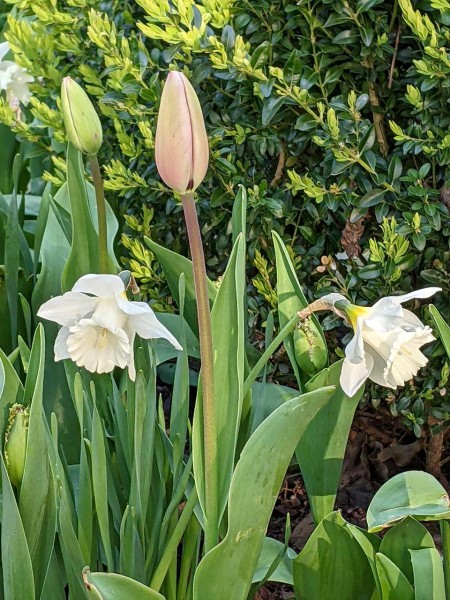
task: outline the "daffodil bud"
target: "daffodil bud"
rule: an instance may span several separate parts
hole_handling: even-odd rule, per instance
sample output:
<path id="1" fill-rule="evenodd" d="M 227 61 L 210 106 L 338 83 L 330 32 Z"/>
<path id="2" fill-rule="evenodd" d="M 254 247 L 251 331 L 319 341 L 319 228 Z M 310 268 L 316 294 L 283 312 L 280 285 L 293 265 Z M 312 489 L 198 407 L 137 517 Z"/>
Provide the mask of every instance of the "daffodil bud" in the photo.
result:
<path id="1" fill-rule="evenodd" d="M 16 487 L 20 486 L 24 471 L 29 423 L 29 408 L 15 403 L 9 410 L 9 416 L 8 425 L 5 436 L 5 444 L 4 453 L 6 466 L 11 483 Z"/>
<path id="2" fill-rule="evenodd" d="M 100 121 L 96 111 L 92 103 L 84 90 L 74 80 L 69 77 L 65 77 L 62 82 L 61 95 L 61 104 L 64 123 L 69 140 L 78 150 L 89 156 L 96 155 L 102 144 L 102 129 Z"/>
<path id="3" fill-rule="evenodd" d="M 181 72 L 171 71 L 168 76 L 162 94 L 158 117 L 155 141 L 155 158 L 158 171 L 164 182 L 172 189 L 180 194 L 184 194 L 195 190 L 204 179 L 208 167 L 209 153 L 208 141 L 200 104 L 197 96 L 192 86 L 186 77 Z"/>
<path id="4" fill-rule="evenodd" d="M 328 357 L 327 348 L 319 331 L 314 323 L 309 318 L 304 321 L 295 329 L 293 334 L 294 348 L 294 353 L 296 361 L 301 371 L 305 372 L 307 375 L 312 376 L 319 372 L 326 366 Z"/>

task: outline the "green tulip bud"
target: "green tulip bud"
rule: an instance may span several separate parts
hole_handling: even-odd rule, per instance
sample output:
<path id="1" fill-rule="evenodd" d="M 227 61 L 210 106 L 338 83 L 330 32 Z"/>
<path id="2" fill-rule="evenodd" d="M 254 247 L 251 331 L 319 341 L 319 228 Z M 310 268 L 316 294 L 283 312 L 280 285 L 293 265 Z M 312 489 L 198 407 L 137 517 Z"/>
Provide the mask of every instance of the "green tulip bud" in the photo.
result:
<path id="1" fill-rule="evenodd" d="M 26 452 L 29 422 L 29 415 L 30 409 L 19 404 L 14 404 L 9 410 L 8 426 L 6 431 L 4 453 L 6 466 L 11 483 L 18 489 L 22 481 L 25 463 Z"/>
<path id="2" fill-rule="evenodd" d="M 188 80 L 182 73 L 175 71 L 170 71 L 163 89 L 158 117 L 155 141 L 155 159 L 158 171 L 164 182 L 172 189 L 182 195 L 195 190 L 204 179 L 208 167 L 209 155 L 209 149 L 207 136 L 200 103 L 194 89 Z"/>
<path id="3" fill-rule="evenodd" d="M 305 372 L 309 376 L 313 376 L 325 367 L 328 359 L 327 348 L 317 327 L 311 319 L 309 317 L 295 328 L 293 335 L 295 359 L 301 371 Z"/>
<path id="4" fill-rule="evenodd" d="M 96 155 L 102 144 L 102 129 L 100 121 L 96 111 L 92 103 L 84 90 L 74 80 L 66 76 L 63 80 L 61 90 L 61 105 L 63 118 L 68 138 L 71 143 L 80 151 L 89 156 Z"/>

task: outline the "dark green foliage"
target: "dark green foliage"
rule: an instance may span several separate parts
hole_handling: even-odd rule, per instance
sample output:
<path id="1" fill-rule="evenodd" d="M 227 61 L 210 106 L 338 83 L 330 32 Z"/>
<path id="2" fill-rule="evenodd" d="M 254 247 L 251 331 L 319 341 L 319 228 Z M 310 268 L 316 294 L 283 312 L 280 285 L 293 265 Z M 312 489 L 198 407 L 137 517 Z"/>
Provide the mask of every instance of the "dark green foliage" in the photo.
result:
<path id="1" fill-rule="evenodd" d="M 288 246 L 307 298 L 337 290 L 359 303 L 373 303 L 379 296 L 437 284 L 448 294 L 435 297 L 437 306 L 448 319 L 450 207 L 449 62 L 444 48 L 450 33 L 448 2 L 432 2 L 416 13 L 409 0 L 268 1 L 188 0 L 166 1 L 110 2 L 99 7 L 95 1 L 64 3 L 64 12 L 49 8 L 45 1 L 21 1 L 10 15 L 8 37 L 17 61 L 46 83 L 34 83 L 34 98 L 16 132 L 40 147 L 51 147 L 55 159 L 54 170 L 48 177 L 56 186 L 61 177 L 64 134 L 57 106 L 61 78 L 68 73 L 83 83 L 101 112 L 106 137 L 101 153 L 109 199 L 117 212 L 133 217 L 133 236 L 126 243 L 137 276 L 160 272 L 153 256 L 142 252 L 138 226 L 144 204 L 154 211 L 142 228 L 159 244 L 188 253 L 179 204 L 161 184 L 153 160 L 153 135 L 162 82 L 169 67 L 185 70 L 199 94 L 211 142 L 211 163 L 207 179 L 197 192 L 210 278 L 222 274 L 231 248 L 231 211 L 238 184 L 243 184 L 248 190 L 248 258 L 256 267 L 248 290 L 252 323 L 257 325 L 273 304 L 274 273 L 263 261 L 275 262 L 270 232 L 276 230 Z M 438 356 L 424 376 L 423 391 L 410 390 L 391 404 L 395 414 L 402 410 L 418 434 L 424 418 L 421 406 L 440 404 L 441 360 Z M 0 103 L 0 120 L 12 124 L 7 108 Z M 337 324 L 329 319 L 325 325 L 331 329 Z M 159 302 L 160 292 L 148 296 Z"/>

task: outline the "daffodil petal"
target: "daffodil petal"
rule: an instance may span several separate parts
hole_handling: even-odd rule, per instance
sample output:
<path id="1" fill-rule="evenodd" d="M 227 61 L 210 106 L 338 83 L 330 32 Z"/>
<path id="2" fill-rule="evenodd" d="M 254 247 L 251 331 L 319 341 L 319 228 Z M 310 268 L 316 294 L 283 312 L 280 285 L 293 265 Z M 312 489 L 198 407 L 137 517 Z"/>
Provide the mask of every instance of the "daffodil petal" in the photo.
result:
<path id="1" fill-rule="evenodd" d="M 176 339 L 165 326 L 160 323 L 151 309 L 148 306 L 150 312 L 143 313 L 129 316 L 128 323 L 131 331 L 132 330 L 144 339 L 163 338 L 167 340 L 177 349 L 182 350 L 181 346 Z"/>
<path id="2" fill-rule="evenodd" d="M 400 325 L 402 328 L 407 330 L 410 329 L 425 328 L 424 323 L 412 312 L 407 309 L 403 309 L 403 317 L 402 321 Z"/>
<path id="3" fill-rule="evenodd" d="M 7 42 L 4 42 L 0 43 L 0 61 L 2 60 L 5 55 L 9 52 L 9 43 Z"/>
<path id="4" fill-rule="evenodd" d="M 135 332 L 132 326 L 128 322 L 124 327 L 124 329 L 127 334 L 129 340 L 130 348 L 130 352 L 128 362 L 128 372 L 129 378 L 134 382 L 136 378 L 136 370 L 134 358 L 134 348 Z"/>
<path id="5" fill-rule="evenodd" d="M 364 350 L 363 335 L 364 317 L 357 317 L 357 324 L 354 335 L 352 339 L 347 346 L 345 350 L 346 357 L 353 363 L 359 363 L 364 361 Z"/>
<path id="6" fill-rule="evenodd" d="M 403 303 L 415 298 L 422 299 L 430 297 L 438 292 L 442 291 L 442 288 L 438 287 L 430 287 L 417 290 L 413 291 L 403 295 L 389 297 L 395 299 L 396 302 Z"/>
<path id="7" fill-rule="evenodd" d="M 345 358 L 342 368 L 340 378 L 340 385 L 345 394 L 350 397 L 354 396 L 355 394 L 369 376 L 373 367 L 373 358 L 370 354 L 366 354 L 363 361 L 354 364 L 349 358 Z"/>
<path id="8" fill-rule="evenodd" d="M 127 315 L 131 316 L 133 315 L 150 314 L 154 314 L 152 310 L 148 304 L 143 302 L 131 301 L 127 299 L 125 294 L 121 294 L 115 297 L 117 306 Z"/>
<path id="9" fill-rule="evenodd" d="M 55 340 L 54 349 L 54 355 L 55 353 L 54 360 L 57 361 L 62 360 L 70 358 L 70 356 L 67 347 L 67 339 L 70 334 L 68 327 L 63 326 L 60 330 Z"/>
<path id="10" fill-rule="evenodd" d="M 386 380 L 385 375 L 386 362 L 372 347 L 365 345 L 366 356 L 369 355 L 373 358 L 373 364 L 372 369 L 368 377 L 374 382 L 382 386 L 394 389 L 396 389 L 395 382 L 388 377 Z"/>
<path id="11" fill-rule="evenodd" d="M 124 291 L 124 284 L 122 280 L 118 275 L 104 274 L 89 274 L 81 277 L 75 284 L 73 288 L 74 292 L 88 293 L 98 297 L 106 298 L 113 297 Z"/>
<path id="12" fill-rule="evenodd" d="M 37 315 L 41 318 L 56 322 L 61 325 L 67 326 L 72 324 L 81 318 L 91 313 L 95 310 L 98 300 L 80 293 L 72 292 L 67 292 L 63 295 L 52 298 L 43 304 L 38 311 Z"/>
<path id="13" fill-rule="evenodd" d="M 402 331 L 397 337 L 392 345 L 388 360 L 387 359 L 384 375 L 385 379 L 393 380 L 397 386 L 404 385 L 405 382 L 411 379 L 416 375 L 420 368 L 425 366 L 428 360 L 419 349 L 423 345 L 431 342 L 435 340 L 429 327 L 426 327 L 412 332 Z"/>

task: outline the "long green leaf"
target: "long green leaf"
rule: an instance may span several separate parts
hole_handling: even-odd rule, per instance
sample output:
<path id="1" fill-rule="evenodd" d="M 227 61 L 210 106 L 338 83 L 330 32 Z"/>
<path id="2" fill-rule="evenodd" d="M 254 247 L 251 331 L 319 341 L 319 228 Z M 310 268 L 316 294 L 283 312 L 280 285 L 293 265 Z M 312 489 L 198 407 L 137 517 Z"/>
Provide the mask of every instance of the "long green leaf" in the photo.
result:
<path id="1" fill-rule="evenodd" d="M 58 327 L 55 323 L 48 321 L 42 321 L 46 337 L 46 366 L 44 378 L 44 407 L 47 414 L 53 413 L 57 415 L 63 448 L 69 463 L 75 463 L 79 461 L 79 430 L 71 396 L 69 391 L 63 362 L 54 362 L 54 344 L 58 331 Z M 42 220 L 43 235 L 40 247 L 41 270 L 32 294 L 32 307 L 34 315 L 43 303 L 53 296 L 61 295 L 61 274 L 64 268 L 69 253 L 70 247 L 51 207 L 47 212 L 44 204 L 38 217 Z M 67 194 L 66 184 L 58 191 L 56 198 Z"/>
<path id="2" fill-rule="evenodd" d="M 4 600 L 16 600 L 20 599 L 35 600 L 35 595 L 33 572 L 29 550 L 22 522 L 15 498 L 7 473 L 2 454 L 0 453 L 3 495 L 2 506 L 2 525 L 1 548 L 4 596 Z"/>
<path id="3" fill-rule="evenodd" d="M 106 557 L 106 562 L 111 571 L 114 567 L 114 563 L 110 537 L 109 522 L 108 497 L 107 472 L 106 453 L 105 447 L 106 441 L 103 426 L 96 406 L 94 406 L 92 425 L 92 458 L 93 488 L 95 504 L 101 537 Z"/>
<path id="4" fill-rule="evenodd" d="M 426 548 L 418 550 L 410 550 L 414 577 L 415 600 L 446 600 L 443 566 L 441 557 L 436 548 Z"/>
<path id="5" fill-rule="evenodd" d="M 293 264 L 286 248 L 280 236 L 273 230 L 272 234 L 275 250 L 277 281 L 278 311 L 280 329 L 286 325 L 294 316 L 298 312 L 307 306 L 308 302 L 298 281 Z M 283 341 L 298 383 L 301 390 L 301 373 L 295 357 L 294 342 L 294 334 L 292 333 Z M 313 314 L 311 327 L 315 329 L 320 336 L 324 352 L 327 348 L 325 338 L 319 323 Z"/>
<path id="6" fill-rule="evenodd" d="M 244 377 L 245 356 L 244 351 L 244 305 L 243 301 L 245 285 L 245 241 L 241 235 L 236 242 L 231 255 L 218 293 L 212 309 L 211 318 L 214 355 L 215 413 L 215 429 L 217 433 L 217 456 L 214 462 L 217 473 L 219 506 L 218 507 L 219 521 L 225 508 L 235 460 L 235 452 L 242 407 L 242 388 Z M 194 474 L 200 502 L 204 509 L 204 492 L 203 485 L 204 479 L 203 418 L 200 401 L 197 401 L 194 419 L 193 437 Z"/>
<path id="7" fill-rule="evenodd" d="M 22 403 L 23 397 L 23 386 L 14 368 L 8 358 L 0 348 L 0 435 L 2 440 L 4 439 L 4 435 L 7 427 L 9 415 L 9 408 L 15 403 Z"/>
<path id="8" fill-rule="evenodd" d="M 294 586 L 297 600 L 334 600 L 338 598 L 344 600 L 371 600 L 375 585 L 369 562 L 363 550 L 346 526 L 346 522 L 338 512 L 333 512 L 326 516 L 319 524 L 298 556 L 293 562 Z"/>
<path id="9" fill-rule="evenodd" d="M 339 385 L 339 379 L 342 365 L 341 361 L 322 371 L 306 384 L 307 392 L 328 385 L 336 385 L 336 390 L 328 404 L 309 422 L 296 450 L 296 457 L 302 473 L 316 524 L 333 510 L 350 429 L 356 408 L 363 392 L 363 387 L 352 399 L 345 395 Z"/>
<path id="10" fill-rule="evenodd" d="M 296 445 L 303 434 L 307 424 L 330 399 L 334 388 L 325 388 L 288 401 L 269 416 L 252 435 L 243 450 L 233 475 L 230 489 L 228 511 L 228 530 L 224 540 L 204 557 L 197 570 L 194 582 L 194 600 L 212 599 L 217 600 L 246 600 L 262 548 L 267 527 L 279 489 Z"/>
<path id="11" fill-rule="evenodd" d="M 19 499 L 19 507 L 31 557 L 35 581 L 36 594 L 39 598 L 42 589 L 53 549 L 56 527 L 56 504 L 55 491 L 48 458 L 47 437 L 45 418 L 43 407 L 43 389 L 45 354 L 45 347 L 43 326 L 39 326 L 36 330 L 31 353 L 24 397 L 28 405 L 28 396 L 32 394 L 25 464 Z"/>
<path id="12" fill-rule="evenodd" d="M 62 276 L 62 285 L 63 291 L 68 291 L 81 276 L 90 273 L 99 273 L 98 236 L 96 229 L 96 213 L 92 211 L 87 186 L 85 179 L 81 154 L 69 143 L 67 153 L 67 189 L 70 202 L 70 207 L 72 226 L 72 238 L 70 252 Z M 114 259 L 110 258 L 110 269 L 113 273 L 117 267 Z M 111 232 L 108 232 L 108 239 L 111 239 Z"/>
<path id="13" fill-rule="evenodd" d="M 430 314 L 434 322 L 439 334 L 440 338 L 448 356 L 450 359 L 450 327 L 446 321 L 443 318 L 435 306 L 431 304 L 429 307 Z"/>

